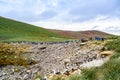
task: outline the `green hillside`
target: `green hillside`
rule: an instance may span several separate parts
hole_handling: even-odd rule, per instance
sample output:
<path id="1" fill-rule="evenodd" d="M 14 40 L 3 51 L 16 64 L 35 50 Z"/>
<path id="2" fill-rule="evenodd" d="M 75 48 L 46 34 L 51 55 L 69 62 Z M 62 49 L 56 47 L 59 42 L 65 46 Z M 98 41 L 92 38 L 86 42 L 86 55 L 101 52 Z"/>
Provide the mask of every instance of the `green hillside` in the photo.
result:
<path id="1" fill-rule="evenodd" d="M 0 18 L 0 41 L 56 41 L 65 40 L 65 36 L 64 38 L 63 36 L 53 32 L 51 32 L 46 29 L 39 27 L 38 27 L 28 24 L 13 20 L 1 17 Z"/>

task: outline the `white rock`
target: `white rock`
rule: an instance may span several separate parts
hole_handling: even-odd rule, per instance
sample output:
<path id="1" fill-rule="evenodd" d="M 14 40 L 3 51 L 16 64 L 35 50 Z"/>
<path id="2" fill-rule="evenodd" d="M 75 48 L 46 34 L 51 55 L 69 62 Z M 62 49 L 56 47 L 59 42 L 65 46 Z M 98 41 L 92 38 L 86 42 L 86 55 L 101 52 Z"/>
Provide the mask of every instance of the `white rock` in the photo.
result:
<path id="1" fill-rule="evenodd" d="M 105 61 L 102 59 L 98 59 L 100 60 L 94 60 L 90 62 L 83 63 L 81 66 L 81 67 L 86 68 L 97 67 L 103 65 Z"/>

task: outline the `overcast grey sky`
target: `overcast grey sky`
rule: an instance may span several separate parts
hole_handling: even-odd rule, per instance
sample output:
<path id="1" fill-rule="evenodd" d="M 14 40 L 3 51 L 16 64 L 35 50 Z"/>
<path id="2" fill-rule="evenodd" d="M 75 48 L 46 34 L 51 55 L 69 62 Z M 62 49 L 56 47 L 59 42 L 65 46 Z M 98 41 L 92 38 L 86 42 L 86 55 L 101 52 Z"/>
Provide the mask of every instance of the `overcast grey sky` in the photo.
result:
<path id="1" fill-rule="evenodd" d="M 32 24 L 46 28 L 56 29 L 69 30 L 77 31 L 86 30 L 99 30 L 107 32 L 114 34 L 120 35 L 120 0 L 0 0 L 0 16 L 8 17 L 9 18 L 14 19 Z"/>

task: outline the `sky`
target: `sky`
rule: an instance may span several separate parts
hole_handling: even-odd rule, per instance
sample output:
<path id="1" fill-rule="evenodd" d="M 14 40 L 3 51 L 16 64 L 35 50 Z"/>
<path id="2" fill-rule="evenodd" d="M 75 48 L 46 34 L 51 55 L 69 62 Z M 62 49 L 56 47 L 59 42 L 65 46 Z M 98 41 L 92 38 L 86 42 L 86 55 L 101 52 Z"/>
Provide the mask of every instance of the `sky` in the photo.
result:
<path id="1" fill-rule="evenodd" d="M 94 30 L 97 30 L 107 32 L 113 34 L 120 35 L 120 0 L 0 0 L 0 16 L 1 16 L 13 19 L 35 25 L 46 28 L 53 29 L 69 30 L 74 31 Z"/>

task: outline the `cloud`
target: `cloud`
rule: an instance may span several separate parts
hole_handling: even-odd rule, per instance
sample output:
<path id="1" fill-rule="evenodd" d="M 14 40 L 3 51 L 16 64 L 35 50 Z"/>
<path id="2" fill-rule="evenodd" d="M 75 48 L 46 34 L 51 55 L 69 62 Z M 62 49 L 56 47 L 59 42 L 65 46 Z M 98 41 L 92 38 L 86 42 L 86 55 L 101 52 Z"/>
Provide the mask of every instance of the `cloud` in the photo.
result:
<path id="1" fill-rule="evenodd" d="M 119 7 L 116 2 L 118 0 L 87 0 L 86 2 L 80 3 L 81 2 L 78 3 L 79 5 L 70 10 L 69 14 L 74 16 L 78 16 L 78 19 L 74 20 L 75 22 L 78 21 L 78 22 L 83 21 L 89 20 L 93 18 L 95 18 L 99 15 L 106 16 L 117 16 L 119 10 L 118 7 Z"/>
<path id="2" fill-rule="evenodd" d="M 45 21 L 47 22 L 41 21 L 30 23 L 32 24 L 40 26 L 40 25 L 45 28 L 56 29 L 66 30 L 77 31 L 92 30 L 98 30 L 106 32 L 113 34 L 120 35 L 120 18 L 115 18 L 117 17 L 111 18 L 109 18 L 102 20 L 101 21 L 102 17 L 100 16 L 96 18 L 85 22 L 75 22 L 77 23 L 70 22 L 66 22 L 62 21 L 64 22 L 60 21 L 62 22 L 56 21 Z M 103 18 L 105 18 L 104 16 Z"/>
<path id="3" fill-rule="evenodd" d="M 30 23 L 47 28 L 57 29 L 72 30 L 86 30 L 91 29 L 102 30 L 108 32 L 114 33 L 116 32 L 120 34 L 119 30 L 120 24 L 119 25 L 120 21 L 120 0 L 0 0 L 0 16 L 2 16 L 18 20 Z"/>
<path id="4" fill-rule="evenodd" d="M 1 12 L 0 15 L 6 16 L 9 17 L 26 21 L 29 21 L 28 17 L 29 16 L 32 17 L 33 20 L 30 20 L 31 21 L 38 21 L 38 18 L 36 17 L 40 17 L 39 20 L 50 18 L 57 17 L 62 20 L 68 21 L 79 22 L 89 20 L 93 18 L 95 18 L 99 15 L 106 16 L 117 16 L 117 18 L 120 14 L 120 7 L 118 3 L 120 3 L 120 1 L 118 0 L 75 0 L 77 1 L 69 0 L 70 1 L 64 0 L 35 0 L 37 1 L 31 0 L 0 0 L 1 4 L 0 2 L 1 7 L 0 5 Z M 16 16 L 16 17 L 13 16 L 17 15 Z M 27 16 L 25 15 L 29 15 Z M 66 14 L 63 14 L 64 13 Z M 61 15 L 63 16 L 60 16 Z"/>
<path id="5" fill-rule="evenodd" d="M 57 15 L 57 12 L 50 10 L 46 10 L 48 11 L 45 11 L 41 13 L 39 18 L 42 20 L 46 20 L 47 19 L 52 18 Z"/>

